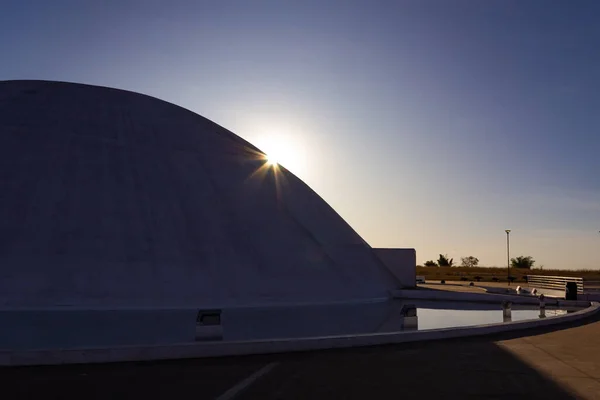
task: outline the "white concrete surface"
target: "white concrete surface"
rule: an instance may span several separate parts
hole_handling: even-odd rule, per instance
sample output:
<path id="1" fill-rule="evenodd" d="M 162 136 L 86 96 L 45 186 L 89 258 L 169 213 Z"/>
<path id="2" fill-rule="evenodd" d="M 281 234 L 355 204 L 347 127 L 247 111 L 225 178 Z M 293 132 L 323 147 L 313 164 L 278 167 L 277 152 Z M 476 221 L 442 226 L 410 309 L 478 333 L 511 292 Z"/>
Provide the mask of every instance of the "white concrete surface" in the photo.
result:
<path id="1" fill-rule="evenodd" d="M 482 293 L 456 292 L 437 290 L 396 290 L 392 292 L 394 298 L 407 300 L 410 299 L 433 300 L 450 301 L 477 302 L 485 302 L 498 303 L 504 300 L 509 300 L 517 304 L 527 304 L 536 305 L 540 303 L 536 296 L 530 296 L 494 294 Z M 550 305 L 554 305 L 558 304 L 558 299 L 546 298 L 546 304 Z"/>
<path id="2" fill-rule="evenodd" d="M 400 284 L 373 253 L 369 245 L 314 191 L 284 168 L 268 168 L 259 149 L 211 121 L 182 108 L 148 96 L 120 90 L 75 84 L 37 81 L 0 81 L 0 264 L 0 307 L 177 307 L 192 304 L 208 308 L 310 301 L 320 303 L 385 297 Z"/>
<path id="3" fill-rule="evenodd" d="M 30 351 L 12 351 L 0 350 L 0 366 L 48 365 L 86 363 L 95 363 L 212 357 L 293 352 L 350 347 L 360 347 L 429 340 L 434 340 L 483 335 L 564 323 L 588 317 L 600 311 L 600 304 L 595 302 L 591 306 L 583 310 L 557 317 L 542 319 L 458 328 L 451 328 L 423 331 L 412 331 L 371 334 L 273 340 L 229 342 L 197 343 L 185 343 L 173 345 L 111 347 L 84 349 L 57 349 Z"/>
<path id="4" fill-rule="evenodd" d="M 374 248 L 373 250 L 376 255 L 398 280 L 403 288 L 414 288 L 416 285 L 416 253 L 415 249 L 395 248 Z"/>
<path id="5" fill-rule="evenodd" d="M 462 302 L 493 303 L 498 303 L 504 300 L 509 300 L 515 304 L 530 305 L 539 305 L 539 298 L 531 295 L 511 295 L 480 293 L 458 292 L 427 290 L 397 290 L 391 292 L 394 298 L 409 301 L 410 299 L 421 300 L 429 300 L 451 302 Z M 566 300 L 559 298 L 545 297 L 545 304 L 560 307 L 589 307 L 590 303 L 597 300 L 593 299 L 589 300 L 585 299 L 571 300 Z"/>
<path id="6" fill-rule="evenodd" d="M 50 348 L 79 348 L 86 347 L 163 345 L 194 341 L 196 334 L 196 324 L 197 308 L 176 309 L 97 309 L 93 310 L 43 309 L 0 310 L 0 349 L 27 350 Z M 271 307 L 244 307 L 223 309 L 221 316 L 222 341 L 267 340 L 276 338 L 312 337 L 357 334 L 401 330 L 401 321 L 397 318 L 402 303 L 381 298 L 380 300 L 360 303 L 355 302 L 324 305 L 303 305 Z"/>

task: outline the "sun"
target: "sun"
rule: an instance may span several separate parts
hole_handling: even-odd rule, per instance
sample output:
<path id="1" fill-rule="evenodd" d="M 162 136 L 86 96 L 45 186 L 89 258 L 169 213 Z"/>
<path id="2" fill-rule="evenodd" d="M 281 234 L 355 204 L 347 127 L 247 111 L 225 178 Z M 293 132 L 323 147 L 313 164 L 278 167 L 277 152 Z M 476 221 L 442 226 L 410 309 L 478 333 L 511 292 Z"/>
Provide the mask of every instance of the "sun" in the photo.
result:
<path id="1" fill-rule="evenodd" d="M 266 164 L 267 166 L 275 168 L 275 167 L 282 166 L 295 173 L 302 173 L 305 166 L 304 147 L 297 138 L 290 135 L 282 134 L 263 135 L 257 142 L 258 147 L 264 151 Z"/>
<path id="2" fill-rule="evenodd" d="M 266 161 L 267 165 L 272 166 L 277 166 L 279 163 L 278 159 L 279 160 L 277 156 L 273 154 L 266 154 Z"/>
<path id="3" fill-rule="evenodd" d="M 290 143 L 283 138 L 279 136 L 272 136 L 267 139 L 265 139 L 263 144 L 266 155 L 266 161 L 269 166 L 276 166 L 283 162 L 284 164 L 289 161 L 293 158 L 293 154 L 291 148 Z"/>

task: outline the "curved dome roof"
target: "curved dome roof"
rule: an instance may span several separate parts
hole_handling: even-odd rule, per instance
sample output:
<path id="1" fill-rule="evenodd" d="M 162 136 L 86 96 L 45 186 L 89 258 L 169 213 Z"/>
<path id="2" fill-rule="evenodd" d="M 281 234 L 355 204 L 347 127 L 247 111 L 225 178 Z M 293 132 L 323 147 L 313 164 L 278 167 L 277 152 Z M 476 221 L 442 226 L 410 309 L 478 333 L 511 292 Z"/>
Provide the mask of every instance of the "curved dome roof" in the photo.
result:
<path id="1" fill-rule="evenodd" d="M 225 306 L 299 302 L 321 302 L 384 297 L 396 284 L 370 249 L 339 215 L 303 182 L 282 167 L 277 171 L 265 167 L 259 149 L 214 123 L 181 107 L 144 95 L 113 89 L 79 84 L 39 81 L 0 81 L 0 305 L 41 307 L 67 305 L 91 307 L 118 306 Z"/>

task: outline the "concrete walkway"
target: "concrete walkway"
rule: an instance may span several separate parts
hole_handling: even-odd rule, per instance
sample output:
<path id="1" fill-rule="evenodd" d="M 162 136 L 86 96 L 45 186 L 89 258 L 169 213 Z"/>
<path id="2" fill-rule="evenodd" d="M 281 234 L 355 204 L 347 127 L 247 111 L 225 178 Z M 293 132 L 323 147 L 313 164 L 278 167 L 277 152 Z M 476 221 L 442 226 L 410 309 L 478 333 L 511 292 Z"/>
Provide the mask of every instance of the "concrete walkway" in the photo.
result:
<path id="1" fill-rule="evenodd" d="M 517 338 L 506 335 L 498 337 L 434 342 L 411 345 L 315 354 L 285 361 L 279 368 L 247 390 L 240 398 L 291 399 L 316 398 L 343 398 L 352 399 L 401 397 L 406 398 L 523 398 L 566 399 L 571 398 L 600 399 L 600 320 L 591 324 L 547 333 L 529 332 L 532 336 Z"/>
<path id="2" fill-rule="evenodd" d="M 600 399 L 600 321 L 592 324 L 554 332 L 550 333 L 507 340 L 497 342 L 498 346 L 544 376 L 558 384 L 566 390 L 582 398 Z"/>
<path id="3" fill-rule="evenodd" d="M 506 283 L 484 282 L 474 282 L 474 286 L 469 286 L 469 282 L 453 281 L 447 281 L 446 284 L 440 284 L 439 281 L 431 281 L 425 284 L 419 284 L 418 287 L 424 289 L 465 292 L 473 292 L 478 293 L 485 292 L 485 287 L 500 288 L 508 288 L 515 289 L 519 286 L 526 288 L 528 287 L 527 283 L 522 283 L 509 285 Z"/>
<path id="4" fill-rule="evenodd" d="M 412 399 L 435 398 L 489 398 L 600 399 L 600 315 L 587 320 L 575 322 L 566 326 L 531 330 L 497 336 L 404 344 L 393 346 L 281 355 L 149 363 L 31 368 L 0 368 L 1 392 L 9 398 L 80 399 L 128 398 L 261 399 L 334 399 L 399 398 Z"/>

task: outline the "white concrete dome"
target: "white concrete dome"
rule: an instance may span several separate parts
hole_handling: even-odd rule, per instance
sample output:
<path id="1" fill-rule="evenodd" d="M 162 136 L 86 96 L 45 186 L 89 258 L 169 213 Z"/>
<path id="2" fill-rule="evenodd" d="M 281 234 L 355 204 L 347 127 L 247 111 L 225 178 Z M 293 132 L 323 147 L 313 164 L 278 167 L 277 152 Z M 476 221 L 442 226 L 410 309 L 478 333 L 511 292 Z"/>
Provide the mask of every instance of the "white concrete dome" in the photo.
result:
<path id="1" fill-rule="evenodd" d="M 89 307 L 140 307 L 223 306 L 342 301 L 387 297 L 388 290 L 398 285 L 369 247 L 331 207 L 299 179 L 285 169 L 266 169 L 258 149 L 224 128 L 188 110 L 151 97 L 121 90 L 78 84 L 41 81 L 0 81 L 0 307 L 45 307 L 66 306 Z"/>

